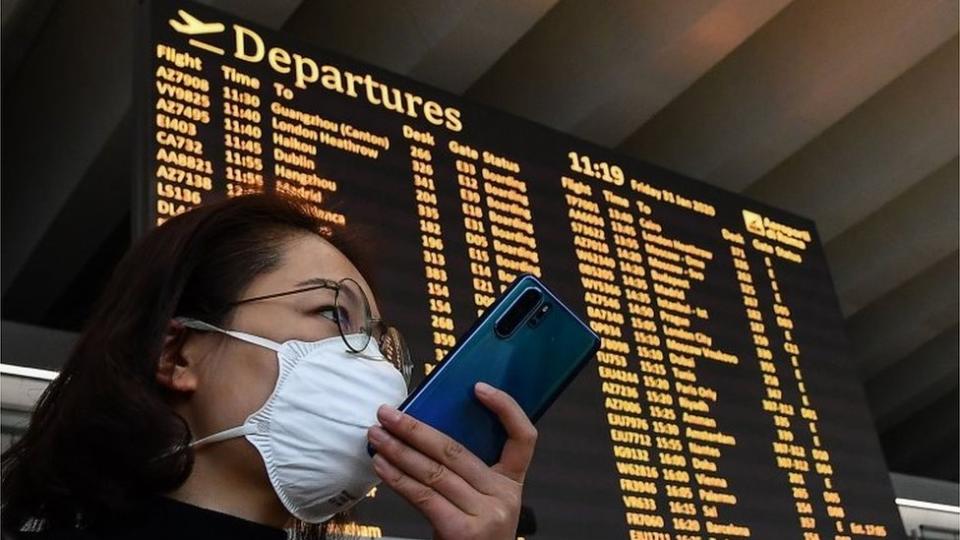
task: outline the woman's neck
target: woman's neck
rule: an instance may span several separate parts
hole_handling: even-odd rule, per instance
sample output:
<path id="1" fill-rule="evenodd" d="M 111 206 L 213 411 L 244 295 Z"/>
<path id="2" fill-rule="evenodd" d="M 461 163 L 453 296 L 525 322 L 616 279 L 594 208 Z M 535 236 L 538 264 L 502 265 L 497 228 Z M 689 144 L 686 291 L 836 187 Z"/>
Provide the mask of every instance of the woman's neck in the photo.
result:
<path id="1" fill-rule="evenodd" d="M 265 470 L 261 470 L 262 476 L 241 470 L 243 464 L 236 461 L 250 463 L 249 459 L 237 460 L 237 453 L 247 451 L 257 453 L 242 439 L 233 439 L 197 449 L 191 474 L 181 486 L 165 495 L 174 499 L 196 506 L 220 512 L 254 522 L 282 529 L 290 521 L 290 516 L 278 498 L 271 486 Z M 256 459 L 262 468 L 262 462 L 257 454 Z"/>

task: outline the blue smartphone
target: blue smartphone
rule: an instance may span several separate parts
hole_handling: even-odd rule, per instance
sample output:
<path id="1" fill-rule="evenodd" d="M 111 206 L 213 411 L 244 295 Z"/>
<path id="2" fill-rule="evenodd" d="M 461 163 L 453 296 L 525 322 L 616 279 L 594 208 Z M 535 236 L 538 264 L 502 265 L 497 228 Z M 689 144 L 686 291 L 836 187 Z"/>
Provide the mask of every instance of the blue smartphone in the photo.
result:
<path id="1" fill-rule="evenodd" d="M 498 462 L 506 440 L 506 433 L 498 418 L 475 397 L 474 386 L 480 380 L 511 394 L 533 422 L 537 421 L 599 348 L 601 339 L 568 308 L 536 277 L 525 274 L 518 277 L 461 338 L 458 343 L 398 408 L 444 433 L 462 444 L 489 465 Z"/>

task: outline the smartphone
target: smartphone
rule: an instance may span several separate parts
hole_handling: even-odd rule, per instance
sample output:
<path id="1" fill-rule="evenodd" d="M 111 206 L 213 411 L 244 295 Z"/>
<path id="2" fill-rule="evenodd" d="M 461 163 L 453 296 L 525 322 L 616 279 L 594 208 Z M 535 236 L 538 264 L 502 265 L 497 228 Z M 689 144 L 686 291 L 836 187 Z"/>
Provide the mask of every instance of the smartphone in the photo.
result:
<path id="1" fill-rule="evenodd" d="M 600 338 L 568 308 L 536 277 L 525 273 L 516 279 L 459 340 L 457 344 L 398 408 L 404 412 L 430 425 L 461 443 L 489 465 L 498 462 L 506 439 L 506 433 L 497 417 L 475 397 L 474 386 L 480 380 L 511 394 L 534 424 L 600 347 Z"/>

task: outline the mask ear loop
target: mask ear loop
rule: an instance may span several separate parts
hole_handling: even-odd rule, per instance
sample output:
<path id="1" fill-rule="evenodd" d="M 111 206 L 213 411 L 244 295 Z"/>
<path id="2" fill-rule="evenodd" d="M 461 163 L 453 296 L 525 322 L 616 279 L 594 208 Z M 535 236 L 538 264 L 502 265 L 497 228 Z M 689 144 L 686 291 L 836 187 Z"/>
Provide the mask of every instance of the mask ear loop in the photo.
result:
<path id="1" fill-rule="evenodd" d="M 256 432 L 256 426 L 245 424 L 216 433 L 196 440 L 191 442 L 188 446 L 193 448 L 197 448 L 225 440 L 236 438 Z"/>
<path id="2" fill-rule="evenodd" d="M 257 345 L 277 352 L 281 351 L 281 345 L 274 341 L 244 332 L 224 329 L 203 321 L 186 317 L 177 317 L 174 319 L 187 328 L 205 331 L 211 331 L 221 333 L 249 343 Z M 187 446 L 196 448 L 217 442 L 243 436 L 255 432 L 256 427 L 245 424 L 195 440 Z"/>
<path id="3" fill-rule="evenodd" d="M 278 352 L 281 350 L 281 345 L 271 340 L 254 335 L 239 331 L 230 330 L 226 330 L 200 320 L 186 317 L 177 317 L 174 319 L 184 326 L 192 329 L 217 332 L 228 335 L 246 342 L 257 345 Z"/>
<path id="4" fill-rule="evenodd" d="M 177 317 L 174 319 L 185 327 L 198 330 L 218 332 L 255 345 L 279 352 L 281 348 L 280 344 L 265 338 L 239 331 L 227 330 L 197 319 L 186 317 Z M 192 441 L 188 446 L 194 448 L 205 446 L 213 443 L 246 435 L 256 431 L 256 427 L 245 424 Z"/>

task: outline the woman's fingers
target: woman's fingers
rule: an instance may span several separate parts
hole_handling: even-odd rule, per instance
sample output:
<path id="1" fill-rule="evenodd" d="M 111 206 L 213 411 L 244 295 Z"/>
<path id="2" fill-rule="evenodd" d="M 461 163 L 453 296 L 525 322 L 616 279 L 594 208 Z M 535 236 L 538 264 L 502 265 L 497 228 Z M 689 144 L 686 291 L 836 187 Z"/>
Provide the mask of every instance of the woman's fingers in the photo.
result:
<path id="1" fill-rule="evenodd" d="M 475 391 L 477 396 L 485 406 L 493 412 L 500 420 L 506 432 L 508 437 L 499 462 L 493 467 L 507 477 L 519 483 L 523 482 L 526 472 L 532 459 L 538 434 L 531 421 L 523 410 L 510 395 L 483 382 L 476 384 Z"/>
<path id="2" fill-rule="evenodd" d="M 377 455 L 382 456 L 399 471 L 411 477 L 420 484 L 444 496 L 465 513 L 473 515 L 481 511 L 482 501 L 478 500 L 479 493 L 461 477 L 443 464 L 438 462 L 393 436 L 380 426 L 372 426 L 368 433 L 369 440 L 377 451 Z"/>
<path id="3" fill-rule="evenodd" d="M 373 458 L 374 469 L 383 481 L 422 512 L 432 523 L 445 523 L 462 512 L 451 502 L 432 488 L 421 483 L 389 462 L 387 458 L 378 453 Z"/>
<path id="4" fill-rule="evenodd" d="M 378 418 L 385 429 L 405 443 L 458 475 L 479 492 L 486 494 L 492 494 L 496 488 L 485 463 L 455 440 L 432 427 L 414 418 L 388 406 L 381 406 L 378 412 Z"/>
<path id="5" fill-rule="evenodd" d="M 437 538 L 512 538 L 516 530 L 524 477 L 532 457 L 537 436 L 536 430 L 523 410 L 508 394 L 486 385 L 478 384 L 475 389 L 478 399 L 497 416 L 506 431 L 508 438 L 499 462 L 491 468 L 456 441 L 426 424 L 387 406 L 381 407 L 377 415 L 384 427 L 373 426 L 368 434 L 377 451 L 374 460 L 374 468 L 385 483 L 418 508 L 433 524 Z"/>

